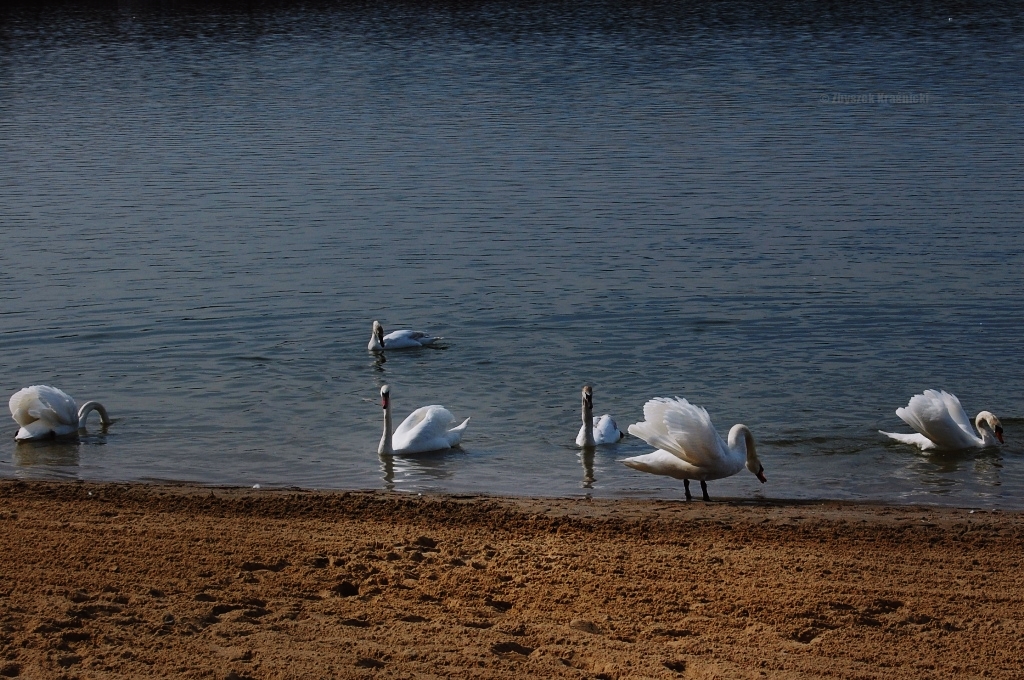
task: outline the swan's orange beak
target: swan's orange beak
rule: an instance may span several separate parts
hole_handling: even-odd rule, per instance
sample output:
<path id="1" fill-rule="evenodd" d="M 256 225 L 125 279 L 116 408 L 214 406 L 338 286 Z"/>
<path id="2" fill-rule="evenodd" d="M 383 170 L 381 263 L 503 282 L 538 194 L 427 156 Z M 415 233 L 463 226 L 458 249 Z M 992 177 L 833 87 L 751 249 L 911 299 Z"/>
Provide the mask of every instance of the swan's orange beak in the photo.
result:
<path id="1" fill-rule="evenodd" d="M 760 466 L 758 471 L 756 475 L 760 482 L 762 483 L 766 483 L 766 476 L 764 475 L 764 471 L 763 466 Z"/>
<path id="2" fill-rule="evenodd" d="M 381 401 L 383 409 L 387 409 L 388 405 L 388 396 L 386 395 L 382 395 Z"/>
<path id="3" fill-rule="evenodd" d="M 1001 426 L 997 426 L 994 431 L 995 435 L 1001 444 L 1004 443 L 1003 430 Z"/>

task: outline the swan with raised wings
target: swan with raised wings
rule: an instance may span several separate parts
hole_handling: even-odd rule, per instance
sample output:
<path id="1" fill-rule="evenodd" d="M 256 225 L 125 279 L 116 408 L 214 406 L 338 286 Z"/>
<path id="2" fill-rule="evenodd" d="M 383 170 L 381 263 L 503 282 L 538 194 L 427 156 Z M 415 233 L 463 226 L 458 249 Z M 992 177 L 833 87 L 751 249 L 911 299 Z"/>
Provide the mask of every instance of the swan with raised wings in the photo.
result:
<path id="1" fill-rule="evenodd" d="M 619 429 L 610 415 L 605 414 L 596 419 L 593 415 L 593 394 L 591 386 L 585 385 L 582 389 L 582 425 L 575 442 L 582 447 L 616 443 L 625 436 Z"/>
<path id="2" fill-rule="evenodd" d="M 44 385 L 37 385 L 24 388 L 10 397 L 9 406 L 13 418 L 20 427 L 15 439 L 19 441 L 35 440 L 51 437 L 58 437 L 72 435 L 85 428 L 89 414 L 93 411 L 97 411 L 104 427 L 108 426 L 111 422 L 105 408 L 97 401 L 88 401 L 79 408 L 73 398 L 59 389 Z"/>
<path id="3" fill-rule="evenodd" d="M 921 394 L 913 396 L 906 407 L 898 408 L 895 413 L 917 433 L 915 434 L 892 433 L 879 430 L 880 433 L 903 443 L 917 446 L 922 450 L 953 450 L 990 447 L 1003 443 L 1003 429 L 998 418 L 988 410 L 979 412 L 974 421 L 975 431 L 958 398 L 954 395 L 941 390 L 926 390 Z"/>
<path id="4" fill-rule="evenodd" d="M 384 430 L 378 449 L 378 454 L 407 454 L 446 450 L 459 445 L 463 434 L 468 425 L 469 417 L 456 427 L 450 427 L 457 421 L 445 407 L 438 405 L 424 406 L 413 411 L 396 429 L 392 428 L 390 389 L 388 385 L 383 385 L 380 391 L 381 401 L 385 416 Z"/>
<path id="5" fill-rule="evenodd" d="M 725 443 L 714 427 L 706 410 L 678 397 L 672 399 L 659 397 L 649 400 L 644 407 L 644 421 L 628 426 L 629 433 L 642 439 L 658 449 L 652 453 L 624 459 L 623 463 L 632 468 L 649 473 L 664 475 L 683 480 L 686 499 L 691 500 L 689 481 L 695 479 L 700 481 L 704 500 L 709 501 L 706 482 L 731 476 L 746 468 L 762 482 L 766 482 L 763 468 L 757 456 L 755 443 L 751 432 L 745 425 L 737 424 L 732 427 Z"/>
<path id="6" fill-rule="evenodd" d="M 415 348 L 430 345 L 442 338 L 429 335 L 423 332 L 408 330 L 397 330 L 385 335 L 384 330 L 379 321 L 375 320 L 372 326 L 372 332 L 368 347 L 368 351 L 379 352 L 385 350 Z"/>

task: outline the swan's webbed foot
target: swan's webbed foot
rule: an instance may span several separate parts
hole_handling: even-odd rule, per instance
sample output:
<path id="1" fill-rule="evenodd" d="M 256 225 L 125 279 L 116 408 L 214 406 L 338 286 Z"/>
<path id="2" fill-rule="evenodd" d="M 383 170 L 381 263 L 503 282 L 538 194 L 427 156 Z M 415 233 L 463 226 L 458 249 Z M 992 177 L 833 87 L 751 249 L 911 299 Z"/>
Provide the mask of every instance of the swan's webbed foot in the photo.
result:
<path id="1" fill-rule="evenodd" d="M 708 494 L 706 482 L 703 480 L 700 482 L 703 495 L 703 501 L 708 502 L 711 500 Z"/>
<path id="2" fill-rule="evenodd" d="M 692 498 L 689 486 L 689 480 L 684 478 L 684 486 L 685 496 L 687 501 L 691 501 Z"/>

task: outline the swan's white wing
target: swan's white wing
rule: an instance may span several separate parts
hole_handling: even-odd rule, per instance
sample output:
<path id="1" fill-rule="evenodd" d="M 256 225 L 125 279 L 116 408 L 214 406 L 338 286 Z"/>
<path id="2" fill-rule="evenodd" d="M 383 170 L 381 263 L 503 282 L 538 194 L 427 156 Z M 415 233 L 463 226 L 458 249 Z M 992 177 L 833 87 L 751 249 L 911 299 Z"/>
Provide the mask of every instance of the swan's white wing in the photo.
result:
<path id="1" fill-rule="evenodd" d="M 594 417 L 593 434 L 596 445 L 610 444 L 618 442 L 621 438 L 621 433 L 612 417 L 608 414 L 604 414 L 598 418 Z"/>
<path id="2" fill-rule="evenodd" d="M 892 433 L 879 430 L 880 433 L 903 443 L 917 446 L 922 450 L 931 450 L 936 448 L 935 443 L 923 435 L 915 433 L 915 434 Z"/>
<path id="3" fill-rule="evenodd" d="M 957 417 L 950 413 L 944 394 L 934 390 L 927 390 L 923 393 L 912 397 L 907 407 L 897 409 L 896 414 L 912 428 L 935 444 L 936 448 L 949 449 L 958 449 L 978 446 L 981 439 L 973 434 L 968 421 L 968 431 L 965 431 Z M 956 399 L 955 404 L 961 415 L 963 411 Z M 966 414 L 961 418 L 966 421 Z"/>
<path id="4" fill-rule="evenodd" d="M 660 449 L 651 453 L 624 459 L 620 461 L 627 466 L 637 470 L 653 474 L 663 475 L 679 479 L 700 479 L 701 471 L 672 453 Z"/>
<path id="5" fill-rule="evenodd" d="M 78 419 L 77 412 L 77 406 L 73 398 L 57 388 L 44 385 L 37 385 L 22 389 L 11 397 L 9 404 L 13 419 L 20 425 L 24 427 L 36 421 L 41 421 L 53 427 L 74 425 L 77 430 Z"/>
<path id="6" fill-rule="evenodd" d="M 664 414 L 671 399 L 659 397 L 649 400 L 644 406 L 644 421 L 632 424 L 628 428 L 629 433 L 645 441 L 656 448 L 676 453 L 677 443 L 670 437 L 664 421 Z"/>
<path id="7" fill-rule="evenodd" d="M 413 347 L 417 347 L 430 344 L 439 339 L 422 332 L 409 330 L 398 330 L 384 335 L 384 347 L 387 349 L 396 349 Z"/>
<path id="8" fill-rule="evenodd" d="M 676 397 L 675 399 L 658 398 L 648 401 L 644 408 L 645 422 L 631 425 L 628 432 L 643 439 L 653 446 L 668 451 L 694 466 L 702 468 L 718 468 L 729 450 L 715 429 L 706 410 L 692 404 L 685 399 Z"/>
<path id="9" fill-rule="evenodd" d="M 395 451 L 420 452 L 443 449 L 452 446 L 448 442 L 448 427 L 455 422 L 454 416 L 441 405 L 430 405 L 415 410 L 405 419 L 393 433 L 393 447 Z M 459 427 L 465 427 L 466 423 Z"/>
<path id="10" fill-rule="evenodd" d="M 446 432 L 448 426 L 455 421 L 454 416 L 441 405 L 428 405 L 414 410 L 396 429 L 393 436 L 397 438 L 403 436 L 417 435 L 424 432 L 436 434 Z"/>
<path id="11" fill-rule="evenodd" d="M 941 390 L 939 394 L 944 404 L 949 415 L 959 427 L 973 439 L 975 438 L 975 431 L 971 422 L 968 416 L 965 412 L 958 398 L 954 395 Z"/>

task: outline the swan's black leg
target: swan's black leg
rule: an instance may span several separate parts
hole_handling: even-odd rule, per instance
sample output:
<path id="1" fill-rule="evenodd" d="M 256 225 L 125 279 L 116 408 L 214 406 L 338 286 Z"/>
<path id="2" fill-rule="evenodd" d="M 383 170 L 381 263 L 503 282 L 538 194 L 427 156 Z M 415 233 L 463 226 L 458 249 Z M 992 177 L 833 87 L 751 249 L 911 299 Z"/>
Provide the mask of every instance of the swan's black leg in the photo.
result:
<path id="1" fill-rule="evenodd" d="M 706 482 L 703 480 L 701 480 L 701 487 L 703 495 L 703 500 L 706 502 L 710 501 L 710 498 L 708 494 Z"/>
<path id="2" fill-rule="evenodd" d="M 689 480 L 684 478 L 684 487 L 686 500 L 688 501 L 692 500 L 691 494 L 689 486 Z"/>

